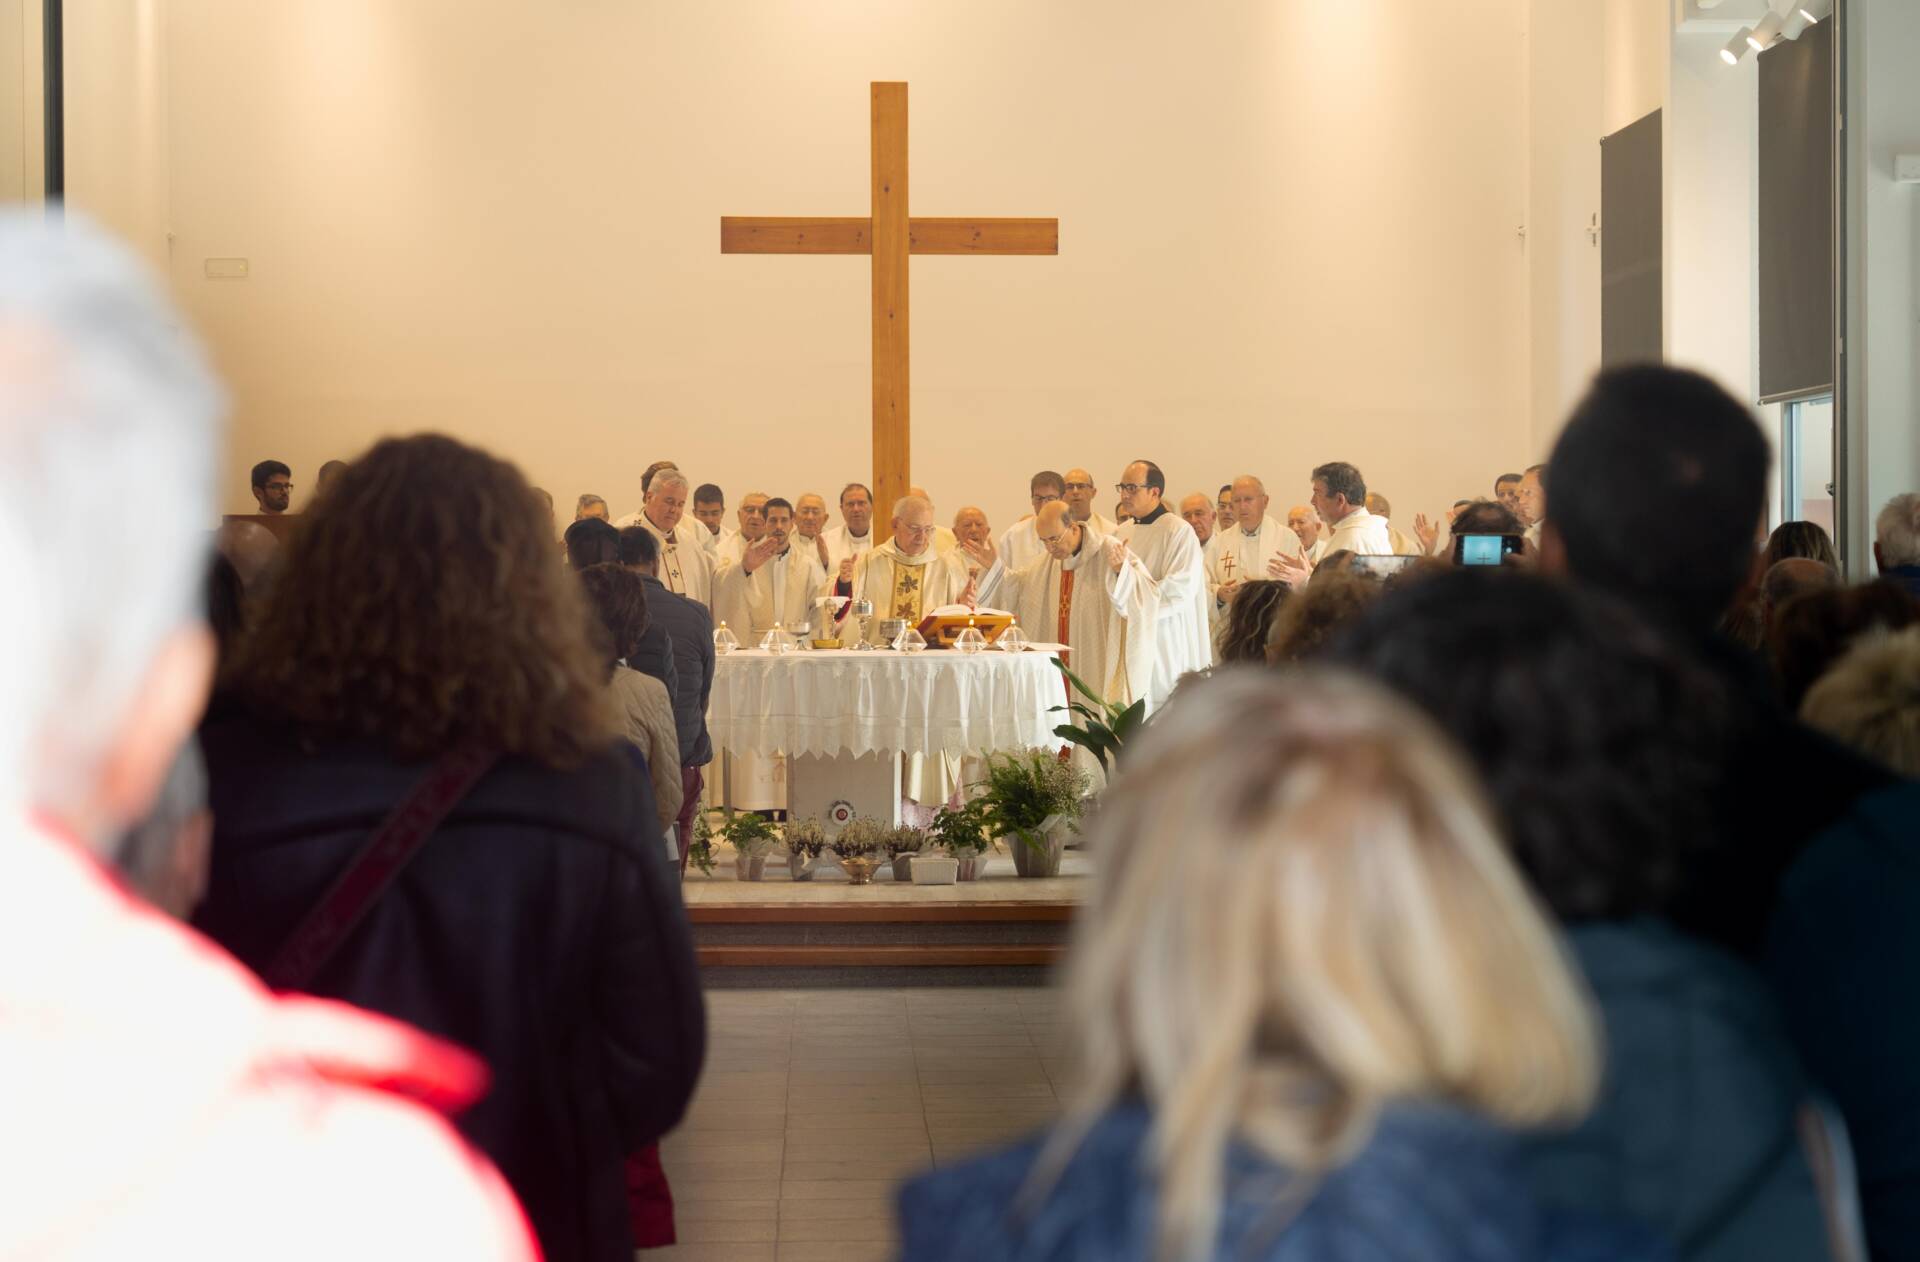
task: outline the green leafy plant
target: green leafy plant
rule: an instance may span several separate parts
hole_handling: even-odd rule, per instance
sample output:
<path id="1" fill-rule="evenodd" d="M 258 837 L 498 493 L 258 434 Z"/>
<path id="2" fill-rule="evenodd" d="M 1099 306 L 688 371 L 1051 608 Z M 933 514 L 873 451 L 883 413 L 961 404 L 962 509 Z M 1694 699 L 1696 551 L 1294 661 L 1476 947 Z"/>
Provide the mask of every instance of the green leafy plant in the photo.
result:
<path id="1" fill-rule="evenodd" d="M 987 808 L 981 799 L 974 798 L 957 807 L 945 806 L 937 812 L 926 835 L 930 844 L 957 859 L 989 851 L 992 844 L 988 834 Z"/>
<path id="2" fill-rule="evenodd" d="M 987 775 L 979 801 L 986 832 L 992 835 L 1018 839 L 1036 854 L 1046 851 L 1048 830 L 1057 824 L 1079 819 L 1090 784 L 1088 775 L 1048 750 L 1036 749 L 1014 754 L 990 755 Z"/>
<path id="3" fill-rule="evenodd" d="M 924 830 L 908 825 L 901 825 L 884 830 L 880 840 L 880 851 L 890 858 L 898 858 L 904 855 L 915 854 L 925 848 L 927 835 Z"/>
<path id="4" fill-rule="evenodd" d="M 744 811 L 736 814 L 723 828 L 722 834 L 740 856 L 749 857 L 763 854 L 772 849 L 779 839 L 772 823 L 759 814 Z"/>
<path id="5" fill-rule="evenodd" d="M 1051 661 L 1083 700 L 1070 699 L 1067 705 L 1051 707 L 1051 712 L 1070 712 L 1081 719 L 1081 724 L 1065 723 L 1054 728 L 1055 735 L 1089 750 L 1099 763 L 1103 773 L 1111 774 L 1119 762 L 1123 749 L 1145 723 L 1146 699 L 1141 698 L 1128 705 L 1106 700 L 1097 694 L 1056 656 Z"/>
<path id="6" fill-rule="evenodd" d="M 877 819 L 864 816 L 856 816 L 845 824 L 829 845 L 833 852 L 843 858 L 871 858 L 880 852 L 883 839 L 889 829 Z"/>
<path id="7" fill-rule="evenodd" d="M 693 831 L 688 848 L 688 861 L 706 875 L 711 877 L 715 869 L 713 850 L 713 835 L 707 811 L 696 812 Z"/>
<path id="8" fill-rule="evenodd" d="M 817 860 L 827 847 L 827 839 L 823 823 L 817 818 L 810 817 L 789 822 L 784 831 L 784 840 L 789 852 L 810 860 Z"/>

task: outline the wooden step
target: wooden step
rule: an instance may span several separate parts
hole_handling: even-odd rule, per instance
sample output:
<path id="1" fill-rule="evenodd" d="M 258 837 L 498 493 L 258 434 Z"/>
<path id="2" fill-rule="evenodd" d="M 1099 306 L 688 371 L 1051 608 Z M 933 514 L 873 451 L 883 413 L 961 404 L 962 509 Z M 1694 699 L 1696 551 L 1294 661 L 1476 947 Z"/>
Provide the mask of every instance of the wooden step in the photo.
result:
<path id="1" fill-rule="evenodd" d="M 868 967 L 906 968 L 953 967 L 966 968 L 1051 967 L 1063 957 L 1064 946 L 1036 944 L 1032 945 L 879 945 L 863 946 L 761 945 L 746 946 L 704 945 L 696 948 L 701 967 L 861 968 Z"/>
<path id="2" fill-rule="evenodd" d="M 691 924 L 883 924 L 1060 923 L 1072 920 L 1077 904 L 1010 901 L 944 904 L 884 903 L 835 903 L 691 904 L 687 910 Z"/>

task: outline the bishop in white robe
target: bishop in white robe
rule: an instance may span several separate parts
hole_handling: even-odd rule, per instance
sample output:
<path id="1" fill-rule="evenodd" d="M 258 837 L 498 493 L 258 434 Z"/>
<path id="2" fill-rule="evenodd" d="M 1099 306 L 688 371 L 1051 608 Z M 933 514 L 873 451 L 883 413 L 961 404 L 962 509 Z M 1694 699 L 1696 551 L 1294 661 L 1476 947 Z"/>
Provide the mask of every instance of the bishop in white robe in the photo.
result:
<path id="1" fill-rule="evenodd" d="M 907 496 L 900 501 L 892 522 L 893 536 L 858 559 L 852 572 L 850 593 L 853 600 L 867 599 L 873 602 L 874 613 L 866 632 L 873 643 L 880 643 L 879 625 L 883 620 L 897 618 L 915 624 L 942 605 L 976 603 L 976 590 L 965 554 L 956 551 L 940 552 L 934 545 L 933 507 L 921 497 Z"/>
<path id="2" fill-rule="evenodd" d="M 1209 626 L 1209 597 L 1202 549 L 1190 525 L 1167 509 L 1161 501 L 1165 476 L 1151 462 L 1134 462 L 1121 476 L 1122 493 L 1131 520 L 1117 530 L 1118 543 L 1108 549 L 1118 576 L 1113 595 L 1116 609 L 1125 615 L 1142 608 L 1132 587 L 1139 582 L 1148 585 L 1155 614 L 1153 672 L 1146 691 L 1149 714 L 1162 706 L 1183 674 L 1211 666 L 1213 649 Z M 1138 568 L 1123 563 L 1129 554 L 1141 562 Z"/>
<path id="3" fill-rule="evenodd" d="M 685 515 L 688 493 L 687 478 L 676 469 L 664 469 L 655 473 L 643 502 L 643 509 L 615 523 L 619 527 L 637 525 L 649 530 L 660 546 L 658 577 L 669 590 L 712 608 L 712 561 L 701 539 L 710 534 L 706 527 Z"/>

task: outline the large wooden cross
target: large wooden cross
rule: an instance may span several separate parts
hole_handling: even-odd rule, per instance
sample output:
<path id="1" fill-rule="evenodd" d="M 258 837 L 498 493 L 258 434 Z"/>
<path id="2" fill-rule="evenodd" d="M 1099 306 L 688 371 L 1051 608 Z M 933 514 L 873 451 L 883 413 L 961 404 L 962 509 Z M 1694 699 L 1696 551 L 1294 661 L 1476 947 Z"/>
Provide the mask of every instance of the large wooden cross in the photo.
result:
<path id="1" fill-rule="evenodd" d="M 722 217 L 721 251 L 730 254 L 854 254 L 871 256 L 872 306 L 872 418 L 873 478 L 877 514 L 884 523 L 895 499 L 906 494 L 911 483 L 910 448 L 908 265 L 909 254 L 1057 255 L 1058 219 L 909 217 L 907 83 L 879 82 L 871 84 L 871 213 L 869 217 Z"/>

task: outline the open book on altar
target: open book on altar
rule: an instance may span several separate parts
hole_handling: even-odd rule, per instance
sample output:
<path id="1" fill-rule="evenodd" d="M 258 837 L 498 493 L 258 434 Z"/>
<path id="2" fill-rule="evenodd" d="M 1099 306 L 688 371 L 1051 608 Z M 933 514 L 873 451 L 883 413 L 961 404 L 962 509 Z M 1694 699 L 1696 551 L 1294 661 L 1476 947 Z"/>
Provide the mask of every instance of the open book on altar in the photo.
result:
<path id="1" fill-rule="evenodd" d="M 962 630 L 971 624 L 977 628 L 990 643 L 1013 622 L 1013 615 L 1007 611 L 988 608 L 970 608 L 964 605 L 946 605 L 937 608 L 925 616 L 917 628 L 929 647 L 950 648 Z"/>

